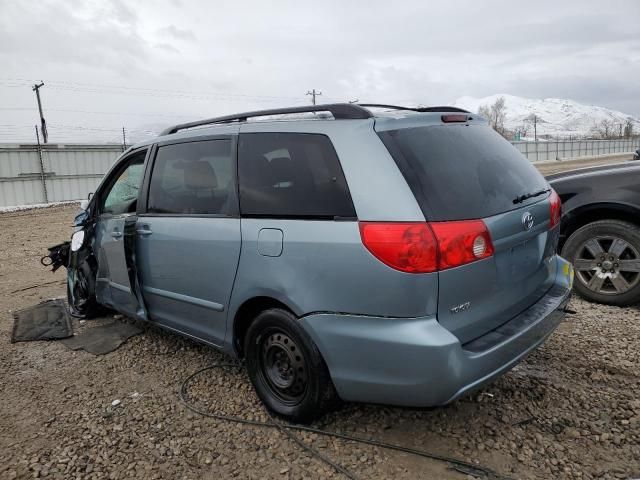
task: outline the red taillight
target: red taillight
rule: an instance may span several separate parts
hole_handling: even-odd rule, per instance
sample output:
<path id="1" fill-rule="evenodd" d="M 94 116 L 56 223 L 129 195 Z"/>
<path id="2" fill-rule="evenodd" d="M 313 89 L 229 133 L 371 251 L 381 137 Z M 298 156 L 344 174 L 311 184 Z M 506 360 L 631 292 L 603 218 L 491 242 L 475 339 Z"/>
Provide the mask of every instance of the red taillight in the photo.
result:
<path id="1" fill-rule="evenodd" d="M 392 268 L 405 272 L 414 273 L 424 273 L 437 271 L 437 244 L 433 233 L 427 223 L 394 223 L 360 222 L 360 231 L 363 244 L 375 257 Z"/>
<path id="2" fill-rule="evenodd" d="M 416 222 L 408 223 L 362 222 L 360 226 L 361 237 L 364 245 L 374 256 L 392 268 L 409 273 L 426 273 L 455 267 L 491 256 L 494 251 L 489 233 L 484 223 L 479 219 L 469 221 L 421 223 Z"/>
<path id="3" fill-rule="evenodd" d="M 494 251 L 492 242 L 487 228 L 482 220 L 472 220 L 470 221 L 446 222 L 435 222 L 430 224 L 438 241 L 440 254 L 439 265 L 440 270 L 456 267 L 461 265 L 492 256 Z"/>
<path id="4" fill-rule="evenodd" d="M 552 188 L 551 193 L 549 198 L 550 206 L 550 228 L 554 227 L 560 223 L 562 211 L 561 204 L 561 200 L 558 194 Z"/>

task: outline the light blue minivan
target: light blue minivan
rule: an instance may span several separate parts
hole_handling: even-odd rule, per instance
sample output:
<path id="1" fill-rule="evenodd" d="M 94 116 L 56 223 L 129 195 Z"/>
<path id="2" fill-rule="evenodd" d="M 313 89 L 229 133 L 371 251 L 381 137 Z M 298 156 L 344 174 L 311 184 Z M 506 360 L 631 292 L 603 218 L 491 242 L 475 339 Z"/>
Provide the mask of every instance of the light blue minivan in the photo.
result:
<path id="1" fill-rule="evenodd" d="M 561 208 L 559 198 L 532 165 L 478 116 L 453 107 L 409 108 L 376 105 L 334 104 L 245 113 L 174 126 L 155 139 L 130 147 L 117 161 L 77 218 L 68 267 L 68 301 L 75 316 L 92 316 L 103 306 L 204 342 L 245 361 L 257 394 L 272 412 L 305 423 L 321 415 L 338 400 L 425 407 L 446 404 L 504 373 L 547 338 L 562 319 L 574 277 L 571 266 L 556 254 Z"/>

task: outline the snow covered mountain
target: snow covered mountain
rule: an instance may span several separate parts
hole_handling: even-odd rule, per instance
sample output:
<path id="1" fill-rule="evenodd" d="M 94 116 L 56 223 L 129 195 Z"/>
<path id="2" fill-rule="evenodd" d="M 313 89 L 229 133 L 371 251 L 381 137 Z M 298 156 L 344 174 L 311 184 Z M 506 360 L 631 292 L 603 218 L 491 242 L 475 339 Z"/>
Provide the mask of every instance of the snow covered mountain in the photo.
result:
<path id="1" fill-rule="evenodd" d="M 584 136 L 593 134 L 595 128 L 603 125 L 604 120 L 611 126 L 613 133 L 618 134 L 620 126 L 624 127 L 628 120 L 632 120 L 634 134 L 640 133 L 640 119 L 624 113 L 598 106 L 581 104 L 572 100 L 552 98 L 540 99 L 530 99 L 507 94 L 497 94 L 482 98 L 478 98 L 467 96 L 458 98 L 453 105 L 476 113 L 481 106 L 485 105 L 490 106 L 500 97 L 505 97 L 506 115 L 505 125 L 507 129 L 513 131 L 525 129 L 527 137 L 533 137 L 532 115 L 536 116 L 538 136 L 549 135 L 553 137 Z"/>

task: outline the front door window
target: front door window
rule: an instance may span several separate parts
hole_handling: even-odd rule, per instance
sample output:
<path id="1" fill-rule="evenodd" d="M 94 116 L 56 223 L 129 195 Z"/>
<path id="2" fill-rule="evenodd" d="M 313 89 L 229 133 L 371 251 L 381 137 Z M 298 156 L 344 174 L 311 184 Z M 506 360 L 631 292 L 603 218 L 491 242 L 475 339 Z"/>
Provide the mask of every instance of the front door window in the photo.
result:
<path id="1" fill-rule="evenodd" d="M 145 152 L 141 152 L 131 159 L 131 161 L 119 175 L 115 179 L 106 192 L 101 210 L 102 213 L 107 213 L 115 215 L 127 213 L 135 212 L 138 195 L 139 190 L 141 186 L 144 170 L 144 164 Z"/>

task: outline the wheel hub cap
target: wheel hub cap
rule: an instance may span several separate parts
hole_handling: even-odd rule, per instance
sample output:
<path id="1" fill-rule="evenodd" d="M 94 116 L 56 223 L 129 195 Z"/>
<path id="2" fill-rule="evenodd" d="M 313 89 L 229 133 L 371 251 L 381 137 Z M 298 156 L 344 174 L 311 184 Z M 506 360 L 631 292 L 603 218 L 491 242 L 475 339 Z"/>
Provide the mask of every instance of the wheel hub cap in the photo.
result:
<path id="1" fill-rule="evenodd" d="M 587 240 L 579 248 L 574 261 L 577 279 L 590 290 L 599 294 L 614 295 L 625 293 L 636 286 L 640 281 L 640 254 L 634 246 L 623 238 L 611 235 L 595 237 Z"/>

